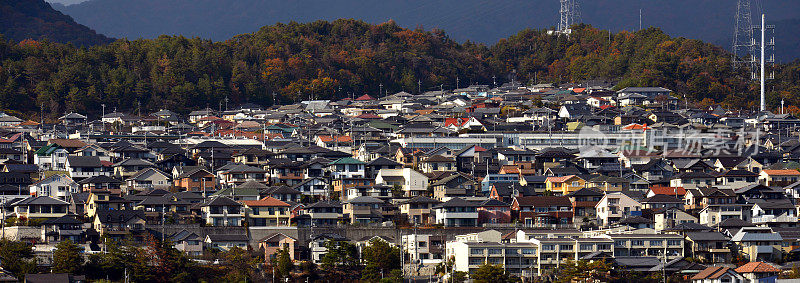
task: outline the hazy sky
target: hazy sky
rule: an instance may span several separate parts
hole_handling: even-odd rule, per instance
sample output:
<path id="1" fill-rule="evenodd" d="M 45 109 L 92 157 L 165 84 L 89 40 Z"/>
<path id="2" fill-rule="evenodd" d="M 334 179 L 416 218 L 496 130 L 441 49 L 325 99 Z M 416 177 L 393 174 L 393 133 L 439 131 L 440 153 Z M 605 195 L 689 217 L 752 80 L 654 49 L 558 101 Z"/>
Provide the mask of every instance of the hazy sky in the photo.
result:
<path id="1" fill-rule="evenodd" d="M 70 5 L 79 3 L 87 1 L 88 0 L 46 0 L 46 2 L 55 3 L 60 3 L 66 5 Z"/>

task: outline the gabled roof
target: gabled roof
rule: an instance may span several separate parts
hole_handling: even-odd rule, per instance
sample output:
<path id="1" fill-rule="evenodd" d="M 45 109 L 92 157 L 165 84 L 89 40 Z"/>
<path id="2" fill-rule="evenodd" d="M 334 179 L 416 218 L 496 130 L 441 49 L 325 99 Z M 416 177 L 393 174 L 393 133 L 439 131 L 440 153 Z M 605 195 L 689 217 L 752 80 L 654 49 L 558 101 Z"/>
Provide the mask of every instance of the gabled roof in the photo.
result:
<path id="1" fill-rule="evenodd" d="M 145 214 L 143 210 L 98 210 L 96 216 L 99 221 L 103 223 L 124 223 L 129 221 L 135 218 L 145 219 Z"/>
<path id="2" fill-rule="evenodd" d="M 430 198 L 423 196 L 417 196 L 410 199 L 404 201 L 401 203 L 405 204 L 418 203 L 416 204 L 429 203 L 440 203 L 440 201 L 435 199 Z"/>
<path id="3" fill-rule="evenodd" d="M 402 166 L 402 164 L 393 160 L 389 159 L 385 157 L 379 157 L 367 163 L 367 166 Z"/>
<path id="4" fill-rule="evenodd" d="M 458 207 L 476 207 L 480 206 L 480 204 L 473 202 L 468 201 L 461 198 L 451 198 L 451 199 L 443 203 L 437 205 L 432 208 L 435 208 Z"/>
<path id="5" fill-rule="evenodd" d="M 225 196 L 217 196 L 215 197 L 214 197 L 202 204 L 202 206 L 242 206 L 239 203 Z"/>
<path id="6" fill-rule="evenodd" d="M 346 203 L 383 203 L 383 201 L 379 199 L 373 197 L 367 196 L 360 196 L 358 197 L 350 199 L 344 202 Z"/>
<path id="7" fill-rule="evenodd" d="M 66 224 L 81 225 L 83 222 L 80 221 L 71 216 L 66 215 L 58 218 L 52 218 L 48 219 L 41 223 L 43 225 L 51 225 Z"/>
<path id="8" fill-rule="evenodd" d="M 642 200 L 641 202 L 642 204 L 649 203 L 683 203 L 683 201 L 671 195 L 657 194 L 655 195 Z"/>
<path id="9" fill-rule="evenodd" d="M 359 160 L 355 159 L 351 157 L 345 157 L 336 160 L 328 164 L 329 165 L 361 165 L 365 164 L 365 163 Z"/>
<path id="10" fill-rule="evenodd" d="M 775 176 L 775 175 L 782 176 L 800 176 L 800 171 L 794 170 L 763 170 L 762 172 L 768 175 Z"/>
<path id="11" fill-rule="evenodd" d="M 686 194 L 686 190 L 682 187 L 672 187 L 656 186 L 652 186 L 650 189 L 654 194 L 659 195 L 675 195 L 682 196 Z"/>
<path id="12" fill-rule="evenodd" d="M 567 196 L 524 196 L 522 197 L 516 197 L 515 199 L 520 206 L 544 207 L 551 206 L 571 206 L 572 204 Z"/>
<path id="13" fill-rule="evenodd" d="M 245 242 L 249 241 L 249 239 L 247 235 L 243 234 L 209 234 L 208 236 L 207 234 L 207 239 L 212 242 Z"/>
<path id="14" fill-rule="evenodd" d="M 102 167 L 101 160 L 96 156 L 67 156 L 67 163 L 69 163 L 71 167 Z"/>
<path id="15" fill-rule="evenodd" d="M 703 270 L 691 278 L 691 280 L 697 280 L 716 279 L 729 272 L 735 272 L 734 270 L 728 267 L 722 266 L 712 266 Z"/>
<path id="16" fill-rule="evenodd" d="M 98 184 L 103 183 L 116 184 L 120 184 L 123 182 L 109 176 L 103 175 L 99 175 L 97 176 L 93 176 L 82 180 L 77 183 L 82 184 Z"/>
<path id="17" fill-rule="evenodd" d="M 263 198 L 259 200 L 254 200 L 242 201 L 242 205 L 243 204 L 250 207 L 289 207 L 290 205 L 284 202 L 274 198 L 268 196 Z"/>
<path id="18" fill-rule="evenodd" d="M 739 267 L 735 269 L 736 272 L 741 273 L 777 273 L 781 272 L 781 270 L 767 263 L 763 262 L 750 262 L 746 264 Z"/>
<path id="19" fill-rule="evenodd" d="M 178 242 L 186 240 L 199 240 L 200 236 L 193 232 L 184 229 L 168 237 L 171 238 L 173 242 Z"/>
<path id="20" fill-rule="evenodd" d="M 602 197 L 604 195 L 602 191 L 597 189 L 591 188 L 582 188 L 578 190 L 570 193 L 566 195 L 567 197 L 588 196 L 598 196 Z"/>
<path id="21" fill-rule="evenodd" d="M 37 197 L 30 197 L 15 203 L 14 206 L 25 205 L 69 205 L 69 203 L 58 199 L 47 196 L 39 196 Z"/>

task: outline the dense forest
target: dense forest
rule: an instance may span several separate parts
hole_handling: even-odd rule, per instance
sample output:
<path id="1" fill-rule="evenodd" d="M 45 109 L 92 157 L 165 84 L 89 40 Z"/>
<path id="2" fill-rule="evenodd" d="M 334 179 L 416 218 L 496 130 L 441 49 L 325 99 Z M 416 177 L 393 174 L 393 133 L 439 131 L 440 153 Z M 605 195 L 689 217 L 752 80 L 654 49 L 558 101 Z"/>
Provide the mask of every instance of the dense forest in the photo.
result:
<path id="1" fill-rule="evenodd" d="M 244 34 L 222 42 L 176 36 L 164 36 L 151 40 L 118 40 L 110 44 L 90 47 L 78 47 L 46 41 L 27 40 L 17 43 L 0 39 L 0 108 L 35 116 L 41 106 L 53 118 L 71 110 L 96 115 L 102 103 L 122 111 L 134 111 L 140 104 L 143 112 L 165 108 L 184 113 L 193 109 L 209 106 L 215 109 L 225 98 L 232 105 L 244 102 L 263 104 L 288 103 L 312 97 L 330 99 L 349 97 L 366 93 L 377 96 L 404 90 L 413 93 L 442 87 L 448 89 L 473 83 L 491 84 L 494 76 L 500 84 L 512 76 L 521 82 L 578 82 L 588 79 L 606 79 L 620 82 L 618 86 L 662 86 L 675 90 L 677 95 L 705 103 L 721 103 L 729 107 L 752 109 L 756 104 L 757 87 L 743 71 L 736 71 L 731 67 L 730 54 L 719 47 L 696 40 L 670 37 L 655 27 L 632 32 L 611 33 L 585 25 L 575 26 L 572 36 L 550 35 L 544 30 L 524 30 L 491 46 L 466 42 L 460 45 L 441 30 L 405 29 L 391 22 L 375 25 L 356 20 L 342 19 L 331 22 L 292 23 L 267 26 L 252 34 Z M 779 105 L 778 94 L 784 96 L 789 104 L 799 104 L 798 89 L 800 62 L 778 67 L 775 80 L 770 82 L 770 106 Z"/>
<path id="2" fill-rule="evenodd" d="M 112 40 L 84 26 L 77 23 L 70 17 L 54 9 L 46 2 L 39 0 L 0 0 L 0 33 L 4 34 L 6 39 L 17 41 L 28 39 L 40 40 L 45 38 L 54 42 L 71 43 L 76 45 L 85 46 L 110 43 Z"/>

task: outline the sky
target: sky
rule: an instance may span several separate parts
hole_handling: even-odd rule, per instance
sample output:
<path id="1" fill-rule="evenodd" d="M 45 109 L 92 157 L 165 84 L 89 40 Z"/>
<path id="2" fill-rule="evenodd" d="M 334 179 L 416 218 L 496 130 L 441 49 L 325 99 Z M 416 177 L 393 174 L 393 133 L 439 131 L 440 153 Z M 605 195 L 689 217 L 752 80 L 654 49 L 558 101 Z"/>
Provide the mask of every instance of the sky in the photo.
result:
<path id="1" fill-rule="evenodd" d="M 46 0 L 46 2 L 53 3 L 59 3 L 65 5 L 70 5 L 80 3 L 87 1 L 88 0 Z"/>

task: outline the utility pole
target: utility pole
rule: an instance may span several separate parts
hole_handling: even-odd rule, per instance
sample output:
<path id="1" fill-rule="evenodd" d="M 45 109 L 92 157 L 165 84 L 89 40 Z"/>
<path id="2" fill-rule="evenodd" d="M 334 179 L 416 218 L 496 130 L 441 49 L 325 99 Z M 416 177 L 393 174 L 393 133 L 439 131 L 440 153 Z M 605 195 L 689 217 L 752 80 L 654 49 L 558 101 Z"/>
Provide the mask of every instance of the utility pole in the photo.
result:
<path id="1" fill-rule="evenodd" d="M 761 39 L 760 62 L 760 111 L 765 111 L 765 58 L 766 40 L 765 36 L 766 32 L 765 19 L 765 14 L 761 14 L 761 24 L 760 28 L 761 32 Z"/>
<path id="2" fill-rule="evenodd" d="M 637 30 L 642 30 L 642 10 L 640 7 L 639 12 L 639 29 Z"/>
<path id="3" fill-rule="evenodd" d="M 105 109 L 106 105 L 105 104 L 101 104 L 102 108 L 102 114 L 101 119 L 100 119 L 103 126 L 103 132 L 107 131 L 106 130 L 105 123 L 103 119 L 105 115 Z"/>

